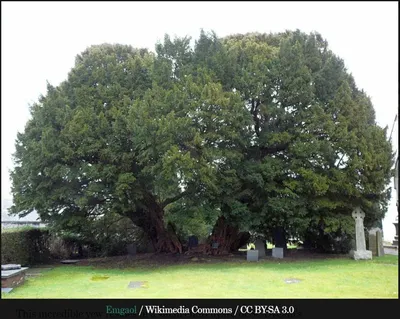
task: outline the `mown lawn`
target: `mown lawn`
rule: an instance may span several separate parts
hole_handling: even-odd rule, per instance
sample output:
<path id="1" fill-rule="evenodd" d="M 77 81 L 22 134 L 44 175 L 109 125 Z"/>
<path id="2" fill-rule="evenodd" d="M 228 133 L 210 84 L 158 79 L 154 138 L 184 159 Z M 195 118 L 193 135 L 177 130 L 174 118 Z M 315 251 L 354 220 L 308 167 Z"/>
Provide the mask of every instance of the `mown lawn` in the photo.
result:
<path id="1" fill-rule="evenodd" d="M 256 263 L 239 262 L 227 262 L 208 264 L 192 262 L 184 265 L 173 265 L 151 268 L 142 266 L 119 269 L 112 269 L 89 266 L 68 265 L 58 266 L 37 276 L 27 278 L 25 283 L 8 294 L 2 294 L 2 298 L 398 298 L 398 256 L 377 257 L 370 261 L 356 261 L 346 258 L 288 262 L 267 260 Z M 147 281 L 148 285 L 144 288 L 128 289 L 129 281 Z M 284 280 L 292 278 L 302 280 L 297 283 L 286 284 Z M 97 276 L 109 276 L 104 280 L 92 280 Z"/>

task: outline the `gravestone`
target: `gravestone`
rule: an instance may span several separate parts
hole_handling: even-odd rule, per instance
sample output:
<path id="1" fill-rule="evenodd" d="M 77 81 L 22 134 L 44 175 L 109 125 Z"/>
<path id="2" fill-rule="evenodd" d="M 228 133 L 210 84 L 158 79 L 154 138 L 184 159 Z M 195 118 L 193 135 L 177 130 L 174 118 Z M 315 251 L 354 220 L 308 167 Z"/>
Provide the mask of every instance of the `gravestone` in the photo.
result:
<path id="1" fill-rule="evenodd" d="M 369 249 L 372 253 L 373 256 L 384 256 L 384 251 L 382 235 L 382 230 L 379 228 L 374 228 L 369 231 Z"/>
<path id="2" fill-rule="evenodd" d="M 354 218 L 355 222 L 356 247 L 356 250 L 354 250 L 350 251 L 350 255 L 352 259 L 359 260 L 365 260 L 372 259 L 372 253 L 371 251 L 366 249 L 366 245 L 363 220 L 364 220 L 365 214 L 361 209 L 362 208 L 358 207 L 352 212 L 352 217 Z"/>
<path id="3" fill-rule="evenodd" d="M 377 256 L 378 255 L 377 248 L 377 244 L 376 229 L 372 229 L 374 230 L 370 230 L 368 235 L 369 249 L 372 253 L 373 256 Z"/>
<path id="4" fill-rule="evenodd" d="M 131 243 L 132 244 L 128 244 L 127 247 L 127 251 L 128 255 L 133 256 L 135 256 L 137 252 L 137 248 L 135 244 Z"/>
<path id="5" fill-rule="evenodd" d="M 266 249 L 265 251 L 266 244 L 264 240 L 258 239 L 255 242 L 255 250 L 258 250 L 259 254 L 258 253 L 259 257 L 265 257 L 266 255 Z"/>
<path id="6" fill-rule="evenodd" d="M 283 250 L 285 249 L 278 247 L 276 247 L 272 249 L 272 257 L 275 258 L 283 258 Z"/>
<path id="7" fill-rule="evenodd" d="M 383 232 L 380 228 L 377 232 L 377 240 L 378 252 L 378 256 L 383 256 L 385 255 L 384 251 L 383 240 Z"/>
<path id="8" fill-rule="evenodd" d="M 188 238 L 188 246 L 189 250 L 190 248 L 194 248 L 198 246 L 198 238 L 194 235 L 193 235 Z"/>
<path id="9" fill-rule="evenodd" d="M 248 250 L 247 253 L 247 261 L 258 261 L 259 259 L 259 251 L 257 250 Z"/>

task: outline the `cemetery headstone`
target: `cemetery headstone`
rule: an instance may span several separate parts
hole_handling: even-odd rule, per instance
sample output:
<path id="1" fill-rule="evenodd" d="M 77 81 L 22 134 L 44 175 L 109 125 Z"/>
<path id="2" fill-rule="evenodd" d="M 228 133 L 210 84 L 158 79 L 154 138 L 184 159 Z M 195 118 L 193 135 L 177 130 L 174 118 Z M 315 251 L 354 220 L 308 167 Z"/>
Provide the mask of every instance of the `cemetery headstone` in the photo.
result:
<path id="1" fill-rule="evenodd" d="M 369 231 L 369 249 L 372 253 L 373 256 L 384 256 L 383 238 L 382 231 L 380 228 L 374 228 Z"/>
<path id="2" fill-rule="evenodd" d="M 378 256 L 383 256 L 385 255 L 383 243 L 383 232 L 380 228 L 377 232 L 377 236 Z"/>
<path id="3" fill-rule="evenodd" d="M 198 238 L 194 235 L 193 235 L 188 238 L 188 246 L 189 250 L 190 248 L 194 248 L 198 246 Z"/>
<path id="4" fill-rule="evenodd" d="M 135 256 L 137 251 L 137 248 L 135 244 L 133 243 L 127 245 L 127 249 L 128 255 L 133 256 Z"/>
<path id="5" fill-rule="evenodd" d="M 277 247 L 276 247 L 272 249 L 272 257 L 275 258 L 283 258 L 283 248 Z"/>
<path id="6" fill-rule="evenodd" d="M 248 250 L 247 253 L 247 261 L 258 261 L 259 259 L 259 251 L 257 250 Z"/>
<path id="7" fill-rule="evenodd" d="M 365 260 L 372 259 L 372 253 L 371 251 L 366 249 L 366 244 L 364 230 L 364 226 L 363 221 L 365 217 L 365 213 L 362 211 L 360 207 L 357 207 L 352 213 L 352 217 L 354 218 L 355 222 L 356 245 L 356 250 L 354 250 L 350 251 L 350 255 L 353 259 L 358 260 Z"/>
<path id="8" fill-rule="evenodd" d="M 373 229 L 369 231 L 368 241 L 369 245 L 369 249 L 372 253 L 373 256 L 377 256 L 378 255 L 377 248 L 377 244 L 376 229 Z"/>
<path id="9" fill-rule="evenodd" d="M 258 239 L 255 242 L 255 249 L 258 250 L 259 254 L 259 257 L 264 257 L 266 256 L 266 252 L 265 248 L 266 246 L 266 242 L 264 240 Z"/>

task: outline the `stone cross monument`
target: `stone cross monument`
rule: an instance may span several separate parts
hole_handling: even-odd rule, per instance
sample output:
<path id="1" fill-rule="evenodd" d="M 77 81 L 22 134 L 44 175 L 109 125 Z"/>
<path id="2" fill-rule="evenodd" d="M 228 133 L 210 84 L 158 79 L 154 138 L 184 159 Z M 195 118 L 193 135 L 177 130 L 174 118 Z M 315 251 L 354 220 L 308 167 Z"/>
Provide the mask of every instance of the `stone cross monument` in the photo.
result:
<path id="1" fill-rule="evenodd" d="M 352 212 L 352 217 L 354 218 L 355 222 L 356 247 L 356 250 L 351 250 L 350 255 L 353 259 L 357 260 L 364 259 L 372 259 L 372 252 L 368 250 L 366 250 L 366 244 L 365 237 L 363 219 L 364 221 L 365 213 L 360 209 L 362 208 L 358 207 Z"/>

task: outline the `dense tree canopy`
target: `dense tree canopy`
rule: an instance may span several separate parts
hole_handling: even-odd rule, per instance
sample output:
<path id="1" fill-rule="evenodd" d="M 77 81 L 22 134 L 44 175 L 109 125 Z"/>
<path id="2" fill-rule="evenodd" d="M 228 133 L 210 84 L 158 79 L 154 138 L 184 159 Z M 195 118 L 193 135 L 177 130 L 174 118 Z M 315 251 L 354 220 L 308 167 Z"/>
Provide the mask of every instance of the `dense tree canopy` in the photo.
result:
<path id="1" fill-rule="evenodd" d="M 189 217 L 203 225 L 218 222 L 212 233 L 228 240 L 222 249 L 229 250 L 237 246 L 240 231 L 255 231 L 269 237 L 279 228 L 291 236 L 302 236 L 313 221 L 320 220 L 337 228 L 346 226 L 353 208 L 359 204 L 367 213 L 367 226 L 383 218 L 391 192 L 387 188 L 391 175 L 393 155 L 385 130 L 376 125 L 374 111 L 370 98 L 356 87 L 354 79 L 345 69 L 344 62 L 329 50 L 327 42 L 318 34 L 304 34 L 299 31 L 276 34 L 247 34 L 218 38 L 215 33 L 202 33 L 192 48 L 189 38 L 175 39 L 166 36 L 163 43 L 156 44 L 156 54 L 124 45 L 102 45 L 92 46 L 79 55 L 66 81 L 55 87 L 49 84 L 46 95 L 31 107 L 31 118 L 16 140 L 15 167 L 12 173 L 14 204 L 12 212 L 26 214 L 35 208 L 43 220 L 57 226 L 79 224 L 81 220 L 114 213 L 127 217 L 146 232 L 158 251 L 183 252 L 177 230 L 186 228 Z"/>

